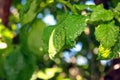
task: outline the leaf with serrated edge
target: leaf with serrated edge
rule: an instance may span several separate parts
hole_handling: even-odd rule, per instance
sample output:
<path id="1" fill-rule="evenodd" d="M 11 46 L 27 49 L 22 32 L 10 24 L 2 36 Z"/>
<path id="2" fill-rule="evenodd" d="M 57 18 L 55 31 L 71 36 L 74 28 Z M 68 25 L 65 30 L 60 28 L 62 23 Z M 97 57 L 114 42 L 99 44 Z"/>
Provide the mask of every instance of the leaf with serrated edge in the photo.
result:
<path id="1" fill-rule="evenodd" d="M 75 44 L 75 40 L 84 30 L 86 25 L 85 21 L 86 17 L 85 16 L 73 15 L 69 15 L 63 23 L 65 25 L 66 35 L 66 46 L 69 47 L 73 47 Z"/>
<path id="2" fill-rule="evenodd" d="M 113 19 L 113 14 L 111 10 L 106 10 L 104 9 L 102 4 L 100 5 L 99 5 L 95 8 L 93 9 L 93 13 L 91 15 L 90 21 L 92 22 L 105 21 L 109 21 Z M 103 18 L 103 16 L 104 16 L 104 17 Z"/>
<path id="3" fill-rule="evenodd" d="M 59 24 L 55 26 L 55 28 L 52 33 L 49 40 L 49 49 L 48 51 L 51 58 L 53 58 L 55 54 L 59 52 L 63 47 L 68 48 L 73 47 L 75 44 L 75 40 L 84 30 L 86 25 L 85 23 L 85 19 L 87 19 L 83 16 L 77 15 L 67 15 L 67 17 L 63 20 L 65 21 L 63 21 Z"/>
<path id="4" fill-rule="evenodd" d="M 119 31 L 119 27 L 114 24 L 114 22 L 111 22 L 107 24 L 100 24 L 97 28 L 96 26 L 95 33 L 96 39 L 104 46 L 102 47 L 108 48 L 112 47 L 112 45 L 113 47 L 116 41 L 116 39 L 118 35 Z"/>
<path id="5" fill-rule="evenodd" d="M 113 58 L 116 58 L 120 56 L 120 32 L 117 40 L 117 41 L 114 46 L 113 51 L 112 49 Z"/>

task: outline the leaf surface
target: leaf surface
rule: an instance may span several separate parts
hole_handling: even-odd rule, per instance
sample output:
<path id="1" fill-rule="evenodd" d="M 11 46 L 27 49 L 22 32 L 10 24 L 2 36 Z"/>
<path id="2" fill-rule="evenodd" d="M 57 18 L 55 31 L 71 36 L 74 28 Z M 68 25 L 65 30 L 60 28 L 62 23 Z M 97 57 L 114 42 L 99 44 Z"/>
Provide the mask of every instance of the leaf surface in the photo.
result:
<path id="1" fill-rule="evenodd" d="M 86 18 L 84 16 L 76 15 L 67 15 L 64 20 L 57 25 L 56 25 L 51 34 L 49 41 L 49 47 L 48 51 L 51 58 L 53 58 L 57 52 L 58 53 L 63 47 L 68 48 L 73 47 L 75 44 L 75 40 L 84 30 L 86 25 L 85 20 Z"/>
<path id="2" fill-rule="evenodd" d="M 35 55 L 40 56 L 40 54 L 44 53 L 43 52 L 44 43 L 43 42 L 42 37 L 44 29 L 46 26 L 41 20 L 37 19 L 33 22 L 33 23 L 30 31 L 28 35 L 28 37 L 27 41 L 29 50 L 35 54 Z"/>
<path id="3" fill-rule="evenodd" d="M 7 80 L 27 80 L 31 78 L 31 74 L 32 76 L 34 69 L 35 71 L 35 65 L 34 58 L 31 56 L 29 56 L 25 57 L 18 49 L 13 51 L 12 51 L 8 57 L 6 59 L 4 67 L 6 75 Z"/>
<path id="4" fill-rule="evenodd" d="M 115 44 L 113 49 L 112 52 L 113 55 L 112 58 L 118 58 L 120 55 L 120 32 L 116 43 Z"/>
<path id="5" fill-rule="evenodd" d="M 105 21 L 109 21 L 113 19 L 113 14 L 111 10 L 106 10 L 104 9 L 102 4 L 100 5 L 99 5 L 95 8 L 94 8 L 90 18 L 91 23 L 92 22 L 96 22 Z"/>
<path id="6" fill-rule="evenodd" d="M 111 57 L 110 58 L 111 54 L 111 48 L 105 48 L 101 45 L 99 46 L 98 59 L 110 59 Z"/>
<path id="7" fill-rule="evenodd" d="M 21 9 L 21 14 L 20 15 L 21 21 L 23 25 L 30 22 L 35 18 L 37 14 L 37 10 L 38 4 L 36 1 L 37 0 L 30 1 L 32 0 L 28 1 L 28 4 L 27 2 L 25 6 L 27 9 L 23 8 L 23 9 L 22 11 Z M 24 10 L 25 9 L 25 12 Z"/>
<path id="8" fill-rule="evenodd" d="M 113 47 L 115 43 L 119 32 L 119 27 L 114 24 L 114 22 L 110 22 L 109 24 L 100 24 L 97 28 L 96 26 L 95 33 L 96 39 L 101 43 L 103 47 L 108 48 L 112 47 L 112 45 Z"/>

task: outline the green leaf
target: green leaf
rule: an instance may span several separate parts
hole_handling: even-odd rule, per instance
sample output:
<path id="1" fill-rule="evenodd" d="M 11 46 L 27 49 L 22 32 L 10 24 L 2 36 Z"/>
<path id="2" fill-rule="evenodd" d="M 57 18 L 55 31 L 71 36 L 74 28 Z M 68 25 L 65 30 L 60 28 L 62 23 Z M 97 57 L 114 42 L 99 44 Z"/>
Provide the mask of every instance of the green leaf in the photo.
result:
<path id="1" fill-rule="evenodd" d="M 120 1 L 118 0 L 111 0 L 111 4 L 114 8 L 117 4 L 120 4 Z M 119 7 L 119 9 L 120 9 L 120 8 Z"/>
<path id="2" fill-rule="evenodd" d="M 113 58 L 118 58 L 120 55 L 120 32 L 117 40 L 117 41 L 114 46 L 113 51 L 112 49 Z"/>
<path id="3" fill-rule="evenodd" d="M 120 22 L 120 3 L 118 3 L 118 4 L 114 10 L 114 14 L 115 18 L 119 21 L 117 22 Z"/>
<path id="4" fill-rule="evenodd" d="M 58 52 L 61 50 L 65 43 L 65 30 L 62 28 L 57 27 L 52 31 L 49 41 L 49 46 L 48 50 L 50 58 L 52 59 L 56 54 Z"/>
<path id="5" fill-rule="evenodd" d="M 23 11 L 21 11 L 20 18 L 21 16 L 21 21 L 23 25 L 32 21 L 36 16 L 38 12 L 37 13 L 38 7 L 39 4 L 35 1 L 37 0 L 32 0 L 34 1 L 28 1 L 28 4 L 26 4 L 27 9 L 29 5 L 29 9 L 26 10 L 25 8 L 25 12 L 23 7 Z M 31 16 L 31 14 L 32 14 L 32 15 Z"/>
<path id="6" fill-rule="evenodd" d="M 46 80 L 50 79 L 55 76 L 56 73 L 62 72 L 62 69 L 60 68 L 46 68 L 44 72 L 42 71 L 38 71 L 37 76 L 39 79 L 43 79 Z"/>
<path id="7" fill-rule="evenodd" d="M 114 46 L 115 43 L 119 32 L 119 27 L 114 24 L 114 22 L 111 22 L 107 24 L 100 24 L 97 28 L 96 26 L 95 33 L 96 39 L 101 43 L 104 48 L 109 48 L 113 46 Z"/>
<path id="8" fill-rule="evenodd" d="M 113 14 L 111 10 L 106 10 L 104 9 L 102 4 L 100 5 L 99 5 L 95 8 L 94 8 L 90 18 L 91 23 L 92 22 L 96 22 L 105 21 L 109 21 L 113 19 Z"/>
<path id="9" fill-rule="evenodd" d="M 0 52 L 0 76 L 1 78 L 4 77 L 4 69 L 2 68 L 4 68 L 3 64 L 4 66 L 5 56 L 4 58 Z"/>
<path id="10" fill-rule="evenodd" d="M 28 0 L 30 1 L 27 1 L 25 5 L 24 4 L 20 11 L 20 16 L 19 14 L 20 18 L 21 21 L 23 16 L 26 12 L 27 14 L 28 9 L 29 10 L 32 0 Z"/>
<path id="11" fill-rule="evenodd" d="M 28 40 L 27 38 L 28 42 L 27 40 L 29 50 L 35 54 L 35 55 L 40 56 L 41 55 L 42 56 L 44 44 L 42 38 L 44 29 L 46 25 L 40 20 L 38 19 L 34 21 L 32 25 L 31 29 L 28 35 Z"/>
<path id="12" fill-rule="evenodd" d="M 108 59 L 113 58 L 109 56 L 111 56 L 111 48 L 105 48 L 101 45 L 99 46 L 98 59 Z"/>
<path id="13" fill-rule="evenodd" d="M 91 9 L 95 8 L 95 5 L 86 5 L 82 4 L 76 5 L 77 4 L 73 5 L 74 7 L 80 11 L 84 10 L 88 8 Z"/>
<path id="14" fill-rule="evenodd" d="M 120 11 L 120 2 L 119 2 L 116 7 L 115 10 Z"/>
<path id="15" fill-rule="evenodd" d="M 17 50 L 12 51 L 8 57 L 6 59 L 4 67 L 7 80 L 28 80 L 32 77 L 31 76 L 33 73 L 35 69 L 35 61 L 33 57 L 33 56 L 28 55 L 30 56 L 25 56 L 18 50 L 20 49 L 15 49 Z"/>
<path id="16" fill-rule="evenodd" d="M 86 17 L 85 16 L 75 15 L 69 15 L 65 20 L 62 25 L 66 26 L 65 27 L 66 36 L 66 40 L 65 45 L 69 48 L 74 46 L 75 44 L 75 40 L 79 35 L 80 37 L 80 35 L 84 30 L 86 26 L 85 19 L 86 21 Z"/>
<path id="17" fill-rule="evenodd" d="M 58 53 L 63 47 L 68 48 L 73 47 L 75 44 L 75 40 L 84 30 L 86 25 L 85 20 L 86 18 L 84 16 L 76 15 L 67 15 L 63 21 L 57 25 L 56 26 L 54 30 L 52 31 L 49 41 L 49 47 L 48 51 L 51 58 L 53 58 L 57 52 Z"/>
<path id="18" fill-rule="evenodd" d="M 44 44 L 44 48 L 45 52 L 48 52 L 48 49 L 49 45 L 48 47 L 49 43 L 50 36 L 52 32 L 55 27 L 56 26 L 47 26 L 49 27 L 45 27 L 42 37 Z"/>
<path id="19" fill-rule="evenodd" d="M 27 42 L 28 38 L 28 32 L 31 26 L 29 25 L 31 24 L 26 24 L 23 26 L 22 27 L 20 30 L 20 42 L 21 40 L 20 44 L 22 53 L 25 53 L 23 54 L 28 55 L 28 53 L 26 53 L 28 50 L 28 46 Z"/>
<path id="20" fill-rule="evenodd" d="M 14 35 L 13 31 L 12 31 L 7 28 L 2 24 L 0 24 L 0 39 L 1 37 L 0 42 L 6 42 L 6 43 L 11 45 L 12 41 L 12 39 Z"/>
<path id="21" fill-rule="evenodd" d="M 98 59 L 111 59 L 118 58 L 120 53 L 120 33 L 114 46 L 115 47 L 109 48 L 104 48 L 101 44 L 99 47 Z"/>

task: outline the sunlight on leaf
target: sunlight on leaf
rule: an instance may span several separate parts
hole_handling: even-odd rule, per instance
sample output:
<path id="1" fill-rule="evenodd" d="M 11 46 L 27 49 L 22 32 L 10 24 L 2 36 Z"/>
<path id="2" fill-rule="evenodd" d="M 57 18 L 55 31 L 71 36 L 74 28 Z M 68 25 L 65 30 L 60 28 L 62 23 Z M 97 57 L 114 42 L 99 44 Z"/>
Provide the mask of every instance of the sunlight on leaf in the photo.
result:
<path id="1" fill-rule="evenodd" d="M 0 47 L 3 49 L 7 48 L 8 45 L 12 43 L 12 40 L 15 34 L 12 30 L 10 30 L 7 28 L 2 24 L 0 24 Z"/>
<path id="2" fill-rule="evenodd" d="M 56 30 L 53 30 L 49 40 L 49 49 L 48 50 L 50 58 L 52 59 L 57 52 L 56 53 L 56 49 L 53 43 L 53 35 L 55 31 Z"/>
<path id="3" fill-rule="evenodd" d="M 4 36 L 2 37 L 8 37 L 6 38 L 12 39 L 14 35 L 12 31 L 11 31 L 2 24 L 0 24 L 0 35 Z"/>
<path id="4" fill-rule="evenodd" d="M 1 42 L 0 40 L 0 49 L 4 49 L 7 48 L 7 44 L 5 42 Z"/>
<path id="5" fill-rule="evenodd" d="M 45 46 L 44 48 L 45 52 L 48 52 L 49 44 L 49 40 L 51 36 L 52 32 L 55 27 L 53 26 L 49 26 L 45 28 L 43 32 L 42 38 Z"/>
<path id="6" fill-rule="evenodd" d="M 49 51 L 50 58 L 52 58 L 59 52 L 60 52 L 63 47 L 68 48 L 70 48 L 74 46 L 76 42 L 75 40 L 85 29 L 86 24 L 85 22 L 86 18 L 85 16 L 71 15 L 65 15 L 67 16 L 63 18 L 66 18 L 64 19 L 60 22 L 60 24 L 55 25 L 55 29 L 52 31 L 49 41 L 49 48 L 48 53 Z"/>
<path id="7" fill-rule="evenodd" d="M 54 2 L 54 0 L 47 0 L 48 5 L 49 4 Z"/>
<path id="8" fill-rule="evenodd" d="M 110 57 L 111 49 L 109 48 L 105 48 L 101 45 L 100 44 L 99 49 L 98 60 L 99 58 L 102 59 L 106 59 Z"/>
<path id="9" fill-rule="evenodd" d="M 53 77 L 54 77 L 55 74 L 61 72 L 63 70 L 60 68 L 46 68 L 45 71 L 46 72 L 40 71 L 37 73 L 38 78 L 43 79 L 49 79 Z"/>

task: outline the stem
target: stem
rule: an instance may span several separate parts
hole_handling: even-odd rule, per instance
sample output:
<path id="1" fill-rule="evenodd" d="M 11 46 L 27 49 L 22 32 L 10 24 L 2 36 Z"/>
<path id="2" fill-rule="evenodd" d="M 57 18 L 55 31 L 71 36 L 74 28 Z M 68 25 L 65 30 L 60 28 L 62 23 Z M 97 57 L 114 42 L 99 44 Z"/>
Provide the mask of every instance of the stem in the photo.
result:
<path id="1" fill-rule="evenodd" d="M 69 4 L 71 3 L 63 0 L 57 0 L 58 2 L 63 4 L 67 6 L 73 13 L 74 14 L 78 14 L 74 7 L 72 6 L 74 5 Z"/>

